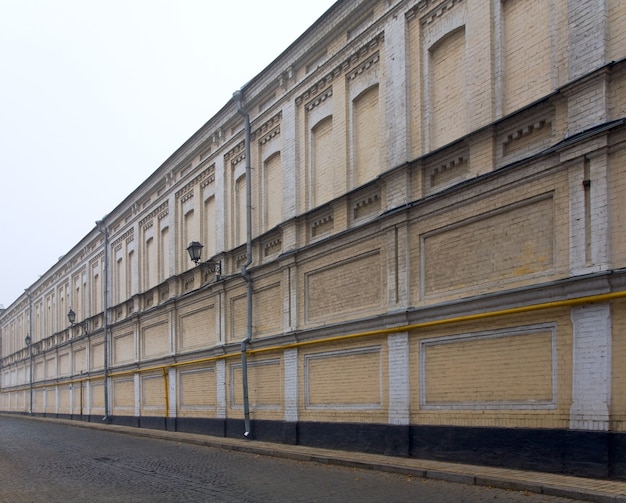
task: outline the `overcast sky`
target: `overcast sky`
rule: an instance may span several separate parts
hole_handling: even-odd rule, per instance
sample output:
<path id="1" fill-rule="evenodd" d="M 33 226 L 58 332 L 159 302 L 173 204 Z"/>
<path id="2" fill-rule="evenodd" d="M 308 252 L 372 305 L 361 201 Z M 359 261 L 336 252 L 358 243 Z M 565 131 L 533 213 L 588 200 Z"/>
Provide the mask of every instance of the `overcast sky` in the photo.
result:
<path id="1" fill-rule="evenodd" d="M 233 93 L 266 67 L 333 4 L 336 0 L 245 0 L 239 1 L 189 0 L 0 0 L 0 250 L 0 304 L 9 307 L 22 293 L 95 227 L 95 222 L 112 210 L 230 99 Z"/>

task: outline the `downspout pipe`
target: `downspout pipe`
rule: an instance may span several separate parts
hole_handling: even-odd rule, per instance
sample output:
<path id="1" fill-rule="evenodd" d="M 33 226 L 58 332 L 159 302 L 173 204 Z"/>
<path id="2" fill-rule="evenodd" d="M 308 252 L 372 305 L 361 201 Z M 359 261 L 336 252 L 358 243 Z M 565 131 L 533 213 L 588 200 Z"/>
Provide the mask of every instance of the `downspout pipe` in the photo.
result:
<path id="1" fill-rule="evenodd" d="M 243 104 L 243 92 L 240 89 L 233 94 L 233 98 L 239 113 L 244 117 L 245 153 L 246 199 L 246 260 L 241 269 L 241 274 L 247 285 L 247 327 L 246 336 L 241 342 L 242 383 L 243 387 L 244 415 L 245 427 L 244 436 L 251 439 L 251 433 L 247 368 L 247 346 L 252 337 L 252 279 L 250 274 L 248 268 L 252 262 L 252 222 L 251 211 L 252 207 L 251 202 L 251 156 L 250 152 L 251 132 L 250 117 Z"/>
<path id="2" fill-rule="evenodd" d="M 33 300 L 31 292 L 27 288 L 26 293 L 28 298 L 29 304 L 29 332 L 28 336 L 30 339 L 30 344 L 28 344 L 29 358 L 29 415 L 33 416 L 33 356 L 32 345 L 34 341 L 33 326 L 34 328 L 33 319 Z"/>
<path id="3" fill-rule="evenodd" d="M 108 256 L 109 250 L 109 236 L 105 221 L 105 217 L 103 219 L 96 222 L 97 227 L 104 237 L 104 261 L 103 280 L 104 284 L 103 311 L 104 349 L 104 416 L 102 419 L 103 422 L 109 422 L 109 416 L 108 377 L 109 371 L 109 351 L 108 347 L 109 343 L 109 318 L 108 314 L 109 286 L 109 279 L 108 275 L 109 269 L 108 264 L 109 260 Z"/>

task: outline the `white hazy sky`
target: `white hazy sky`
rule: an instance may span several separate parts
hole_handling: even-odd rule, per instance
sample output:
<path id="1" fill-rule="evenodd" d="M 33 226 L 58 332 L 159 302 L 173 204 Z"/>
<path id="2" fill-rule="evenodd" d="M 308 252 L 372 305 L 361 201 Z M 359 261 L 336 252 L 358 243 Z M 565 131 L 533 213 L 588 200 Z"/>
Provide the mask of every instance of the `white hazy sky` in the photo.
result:
<path id="1" fill-rule="evenodd" d="M 96 226 L 95 222 L 112 210 L 230 99 L 233 93 L 267 66 L 333 4 L 336 0 L 243 0 L 237 1 L 189 0 L 0 0 L 0 303 L 7 307 Z"/>

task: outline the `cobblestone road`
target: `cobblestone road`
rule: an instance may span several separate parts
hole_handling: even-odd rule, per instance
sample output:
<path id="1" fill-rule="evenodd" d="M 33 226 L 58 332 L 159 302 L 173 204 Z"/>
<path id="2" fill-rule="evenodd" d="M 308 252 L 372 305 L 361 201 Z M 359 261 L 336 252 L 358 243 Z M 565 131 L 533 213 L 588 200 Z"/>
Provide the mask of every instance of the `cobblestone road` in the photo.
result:
<path id="1" fill-rule="evenodd" d="M 25 418 L 0 416 L 0 503 L 147 502 L 343 502 L 426 502 L 430 503 L 483 502 L 566 503 L 568 499 L 432 480 L 418 479 L 368 470 L 360 470 L 309 462 L 300 462 L 220 449 L 146 438 Z"/>

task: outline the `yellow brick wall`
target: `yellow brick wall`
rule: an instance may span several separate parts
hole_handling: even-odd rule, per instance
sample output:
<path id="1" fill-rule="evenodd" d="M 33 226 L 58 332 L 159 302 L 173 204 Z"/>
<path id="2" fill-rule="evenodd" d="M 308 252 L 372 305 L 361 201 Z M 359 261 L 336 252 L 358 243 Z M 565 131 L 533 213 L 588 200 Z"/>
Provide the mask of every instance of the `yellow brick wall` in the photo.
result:
<path id="1" fill-rule="evenodd" d="M 593 274 L 626 267 L 626 236 L 620 216 L 626 214 L 624 132 L 578 141 L 568 129 L 578 121 L 589 126 L 626 115 L 626 70 L 619 63 L 544 100 L 546 94 L 567 83 L 578 54 L 568 54 L 567 12 L 577 2 L 532 0 L 397 3 L 399 33 L 375 29 L 328 35 L 328 46 L 300 67 L 281 75 L 275 103 L 265 95 L 266 110 L 250 95 L 255 134 L 251 147 L 254 237 L 272 229 L 253 243 L 253 347 L 312 342 L 298 349 L 298 411 L 300 421 L 390 422 L 389 355 L 386 336 L 316 343 L 315 339 L 406 323 L 410 318 L 436 316 L 472 296 L 471 310 L 504 290 L 510 304 L 515 289 L 524 289 L 519 301 L 542 297 L 558 281 L 573 283 L 572 233 L 582 212 L 576 202 L 584 159 L 590 159 L 600 179 L 603 154 L 609 155 L 607 206 L 594 207 L 600 228 L 607 209 L 609 262 L 594 263 Z M 176 414 L 187 417 L 242 416 L 242 371 L 238 358 L 229 357 L 224 372 L 221 352 L 236 354 L 246 331 L 246 286 L 239 274 L 243 251 L 245 224 L 242 119 L 233 112 L 227 123 L 190 141 L 184 166 L 168 164 L 165 177 L 146 184 L 142 203 L 116 219 L 110 230 L 123 246 L 109 265 L 117 291 L 110 330 L 112 414 L 134 415 L 136 399 L 143 415 L 165 415 L 167 378 L 153 368 L 176 364 Z M 572 323 L 568 308 L 413 331 L 409 337 L 411 423 L 419 424 L 568 428 L 572 398 Z M 90 258 L 67 257 L 64 267 L 84 266 L 91 306 L 84 300 L 91 333 L 85 338 L 77 327 L 55 331 L 53 316 L 63 320 L 82 269 L 41 279 L 36 321 L 37 345 L 34 361 L 35 411 L 68 413 L 68 385 L 51 386 L 54 379 L 74 373 L 73 412 L 77 412 L 81 390 L 92 415 L 104 412 L 104 383 L 77 384 L 82 372 L 101 372 L 104 363 L 101 235 L 81 251 Z M 279 351 L 249 355 L 249 388 L 253 419 L 281 420 L 294 411 L 285 406 L 285 390 L 286 357 Z M 0 403 L 24 411 L 28 376 L 23 345 L 28 301 L 21 299 L 8 329 L 11 361 L 2 379 L 17 379 Z M 624 300 L 613 304 L 613 430 L 625 431 L 626 397 L 623 393 Z M 626 6 L 610 1 L 607 54 L 611 60 L 624 57 Z M 183 251 L 191 239 L 204 241 L 204 260 L 219 252 L 224 268 L 220 278 L 202 276 Z M 175 201 L 176 208 L 140 222 L 152 204 Z M 151 368 L 140 376 L 140 397 L 135 396 L 134 360 Z M 407 96 L 389 95 L 386 86 L 399 89 L 406 76 Z M 200 176 L 212 162 L 216 179 Z M 262 255 L 268 241 L 276 248 L 275 255 Z M 128 240 L 130 229 L 142 229 L 137 240 Z M 472 133 L 448 149 L 431 151 Z M 518 109 L 538 99 L 543 101 L 518 114 Z M 379 13 L 392 5 L 379 2 L 374 8 Z M 598 114 L 588 125 L 585 110 Z M 133 280 L 140 289 L 128 297 Z M 278 129 L 266 136 L 265 124 Z M 392 116 L 406 107 L 408 116 Z M 329 63 L 318 70 L 313 61 Z M 396 61 L 407 56 L 406 68 Z"/>
<path id="2" fill-rule="evenodd" d="M 410 224 L 411 275 L 412 298 L 427 301 L 431 299 L 458 298 L 477 288 L 483 293 L 504 288 L 531 284 L 539 278 L 558 277 L 567 274 L 569 255 L 556 252 L 568 248 L 568 188 L 562 178 L 547 175 L 533 184 L 514 185 L 509 189 L 484 197 L 476 197 L 464 204 L 442 211 L 435 207 L 423 210 Z"/>
<path id="3" fill-rule="evenodd" d="M 177 413 L 179 417 L 210 417 L 214 416 L 217 403 L 217 387 L 215 366 L 213 364 L 205 366 L 195 366 L 178 370 L 178 405 L 179 409 Z"/>
<path id="4" fill-rule="evenodd" d="M 104 414 L 104 385 L 102 380 L 91 380 L 89 388 L 90 397 L 90 401 L 91 407 L 89 413 L 94 415 L 99 414 Z"/>
<path id="5" fill-rule="evenodd" d="M 179 322 L 178 339 L 178 350 L 182 352 L 214 346 L 217 342 L 215 330 L 216 324 L 216 310 L 213 297 L 208 300 L 187 306 L 180 310 L 178 318 Z"/>
<path id="6" fill-rule="evenodd" d="M 70 398 L 72 391 L 69 385 L 59 386 L 58 395 L 58 414 L 71 414 L 70 403 Z"/>
<path id="7" fill-rule="evenodd" d="M 626 69 L 622 68 L 618 68 L 611 74 L 611 89 L 609 95 L 609 115 L 611 119 L 619 119 L 626 116 Z"/>
<path id="8" fill-rule="evenodd" d="M 129 415 L 134 415 L 135 393 L 133 376 L 121 378 L 116 378 L 111 380 L 112 406 L 112 413 L 116 415 L 128 416 Z"/>
<path id="9" fill-rule="evenodd" d="M 481 284 L 497 284 L 501 281 L 522 276 L 551 272 L 555 264 L 555 237 L 554 202 L 550 194 L 537 200 L 525 201 L 513 207 L 509 206 L 483 215 L 478 215 L 422 235 L 421 254 L 424 271 L 422 277 L 424 283 L 422 289 L 425 296 L 467 288 L 473 288 Z"/>
<path id="10" fill-rule="evenodd" d="M 354 130 L 355 170 L 355 187 L 371 180 L 381 172 L 380 138 L 379 89 L 377 84 L 363 92 L 353 102 Z"/>
<path id="11" fill-rule="evenodd" d="M 551 38 L 551 20 L 550 3 L 543 0 L 502 1 L 503 17 L 503 74 L 504 114 L 509 113 L 535 100 L 540 96 L 548 94 L 551 89 L 552 63 Z"/>
<path id="12" fill-rule="evenodd" d="M 407 52 L 408 99 L 409 129 L 410 149 L 409 158 L 418 158 L 423 152 L 423 133 L 422 126 L 424 118 L 423 114 L 424 102 L 422 92 L 423 71 L 422 73 L 421 32 L 419 18 L 413 17 L 408 21 Z"/>
<path id="13" fill-rule="evenodd" d="M 56 387 L 50 388 L 45 388 L 43 392 L 45 395 L 45 409 L 44 409 L 46 413 L 56 413 L 57 408 L 57 404 Z"/>
<path id="14" fill-rule="evenodd" d="M 302 314 L 301 318 L 306 325 L 319 323 L 322 319 L 338 321 L 353 316 L 357 313 L 374 314 L 383 310 L 386 290 L 386 277 L 383 273 L 383 265 L 386 259 L 386 254 L 375 239 L 362 243 L 355 243 L 350 247 L 345 248 L 338 246 L 333 249 L 332 255 L 324 255 L 303 265 L 300 271 L 302 278 L 301 302 L 299 308 Z"/>
<path id="15" fill-rule="evenodd" d="M 281 283 L 275 283 L 259 282 L 255 288 L 253 299 L 253 311 L 261 315 L 254 324 L 254 333 L 255 337 L 261 337 L 279 334 L 283 332 L 283 301 Z"/>
<path id="16" fill-rule="evenodd" d="M 626 151 L 620 150 L 609 155 L 608 161 L 609 165 L 608 172 L 609 212 L 612 215 L 626 215 L 626 202 L 624 195 L 626 192 Z M 624 231 L 624 223 L 622 218 L 611 218 L 609 221 L 610 228 L 609 232 L 611 241 L 611 267 L 616 269 L 626 267 L 626 234 Z"/>
<path id="17" fill-rule="evenodd" d="M 59 375 L 65 376 L 70 375 L 71 371 L 71 360 L 69 351 L 64 353 L 59 354 Z"/>
<path id="18" fill-rule="evenodd" d="M 160 319 L 154 320 L 150 320 L 141 327 L 140 352 L 142 359 L 148 359 L 168 354 L 169 350 L 169 326 L 167 318 L 161 315 Z"/>
<path id="19" fill-rule="evenodd" d="M 251 419 L 281 420 L 283 416 L 283 373 L 281 356 L 278 352 L 275 357 L 266 355 L 257 357 L 252 355 L 248 358 L 248 389 L 250 412 Z M 227 387 L 228 417 L 243 417 L 243 396 L 242 369 L 240 361 L 232 360 L 227 365 Z"/>
<path id="20" fill-rule="evenodd" d="M 44 411 L 44 398 L 45 390 L 41 388 L 37 389 L 33 389 L 33 410 L 36 411 Z"/>
<path id="21" fill-rule="evenodd" d="M 231 293 L 232 296 L 228 299 L 229 306 L 227 335 L 228 333 L 227 341 L 229 342 L 240 341 L 246 337 L 247 329 L 247 299 L 245 290 L 239 289 Z"/>
<path id="22" fill-rule="evenodd" d="M 448 35 L 429 50 L 430 82 L 431 95 L 429 105 L 429 113 L 431 141 L 430 146 L 432 150 L 442 146 L 464 135 L 467 131 L 467 71 L 465 31 L 462 27 L 454 31 Z"/>
<path id="23" fill-rule="evenodd" d="M 141 416 L 164 416 L 166 408 L 165 395 L 165 378 L 159 374 L 147 374 L 141 376 Z"/>
<path id="24" fill-rule="evenodd" d="M 626 45 L 626 4 L 621 1 L 607 1 L 609 15 L 608 16 L 609 21 L 608 30 L 608 48 L 607 61 L 615 61 L 624 58 L 624 48 Z"/>
<path id="25" fill-rule="evenodd" d="M 470 333 L 429 341 L 421 347 L 421 356 L 424 367 L 422 377 L 424 389 L 423 404 L 428 407 L 439 406 L 496 406 L 511 407 L 536 403 L 551 403 L 556 399 L 553 387 L 554 332 L 549 327 L 520 327 L 516 330 Z"/>
<path id="26" fill-rule="evenodd" d="M 79 415 L 87 413 L 86 409 L 87 403 L 87 386 L 86 381 L 78 381 L 73 384 L 72 389 L 73 403 L 73 407 L 72 414 L 76 414 Z"/>
<path id="27" fill-rule="evenodd" d="M 283 172 L 280 152 L 278 152 L 264 162 L 264 189 L 263 187 L 265 216 L 264 217 L 264 229 L 267 230 L 271 229 L 283 221 L 283 210 L 282 206 L 283 202 L 283 178 L 282 176 Z"/>
<path id="28" fill-rule="evenodd" d="M 512 315 L 487 321 L 467 322 L 413 332 L 410 338 L 411 372 L 411 424 L 426 424 L 503 427 L 568 428 L 571 401 L 572 347 L 572 333 L 569 309 L 554 309 L 522 315 Z"/>
<path id="29" fill-rule="evenodd" d="M 299 408 L 301 421 L 387 422 L 388 400 L 388 355 L 385 338 L 369 338 L 366 340 L 332 344 L 321 344 L 311 348 L 302 349 L 299 353 Z"/>
<path id="30" fill-rule="evenodd" d="M 112 329 L 112 360 L 113 364 L 120 364 L 132 362 L 135 360 L 135 338 L 133 332 L 128 332 L 120 333 Z"/>
<path id="31" fill-rule="evenodd" d="M 93 341 L 90 350 L 90 369 L 102 369 L 104 366 L 104 345 L 101 339 L 99 342 Z"/>
<path id="32" fill-rule="evenodd" d="M 86 348 L 83 346 L 78 346 L 74 348 L 73 355 L 73 367 L 75 373 L 79 373 L 87 369 L 86 353 Z"/>
<path id="33" fill-rule="evenodd" d="M 338 137 L 337 130 L 340 130 L 340 126 L 333 123 L 333 118 L 331 116 L 314 125 L 311 130 L 311 182 L 313 187 L 312 202 L 311 207 L 319 206 L 332 199 L 335 193 L 335 174 L 338 170 L 335 146 L 335 139 Z"/>

